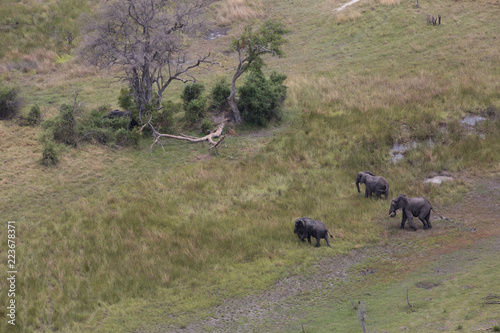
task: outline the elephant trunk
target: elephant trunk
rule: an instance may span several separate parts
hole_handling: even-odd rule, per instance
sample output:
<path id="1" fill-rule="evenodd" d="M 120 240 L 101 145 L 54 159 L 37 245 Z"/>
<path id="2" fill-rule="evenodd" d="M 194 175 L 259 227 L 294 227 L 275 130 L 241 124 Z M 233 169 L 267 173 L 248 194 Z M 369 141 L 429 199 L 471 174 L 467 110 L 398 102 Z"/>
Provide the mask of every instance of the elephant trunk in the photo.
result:
<path id="1" fill-rule="evenodd" d="M 396 210 L 394 206 L 393 208 L 392 204 L 389 212 L 389 216 L 392 218 L 396 216 Z"/>
<path id="2" fill-rule="evenodd" d="M 356 181 L 356 185 L 358 192 L 359 193 L 360 193 L 359 182 L 360 181 Z"/>

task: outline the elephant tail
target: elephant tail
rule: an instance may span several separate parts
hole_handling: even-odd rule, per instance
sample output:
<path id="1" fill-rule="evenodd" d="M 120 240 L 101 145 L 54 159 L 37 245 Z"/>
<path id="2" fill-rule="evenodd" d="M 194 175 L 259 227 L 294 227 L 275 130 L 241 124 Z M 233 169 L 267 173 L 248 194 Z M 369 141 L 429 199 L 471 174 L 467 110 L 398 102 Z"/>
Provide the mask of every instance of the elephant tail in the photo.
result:
<path id="1" fill-rule="evenodd" d="M 327 231 L 331 238 L 333 238 L 333 235 L 329 232 L 331 231 Z"/>
<path id="2" fill-rule="evenodd" d="M 442 216 L 434 210 L 435 209 L 431 207 L 431 210 L 435 212 L 434 213 L 438 215 L 441 219 L 444 219 L 443 216 Z"/>

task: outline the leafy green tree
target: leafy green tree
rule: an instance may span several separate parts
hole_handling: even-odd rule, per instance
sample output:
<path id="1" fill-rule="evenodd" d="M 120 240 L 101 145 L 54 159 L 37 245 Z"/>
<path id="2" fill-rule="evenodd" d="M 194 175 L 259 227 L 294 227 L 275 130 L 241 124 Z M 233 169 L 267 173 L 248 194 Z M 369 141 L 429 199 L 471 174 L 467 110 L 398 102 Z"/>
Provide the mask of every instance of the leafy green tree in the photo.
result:
<path id="1" fill-rule="evenodd" d="M 242 119 L 240 111 L 235 101 L 236 89 L 236 82 L 240 76 L 248 70 L 252 65 L 260 69 L 264 64 L 262 57 L 265 54 L 271 54 L 280 57 L 284 56 L 282 47 L 287 41 L 283 36 L 288 32 L 280 22 L 270 20 L 264 23 L 258 30 L 254 32 L 251 26 L 246 26 L 240 37 L 232 41 L 232 49 L 237 52 L 239 61 L 231 83 L 231 92 L 228 98 L 228 102 L 231 108 L 236 123 L 241 123 Z"/>
<path id="2" fill-rule="evenodd" d="M 266 78 L 263 72 L 259 69 L 252 69 L 249 75 L 247 76 L 243 85 L 239 90 L 239 99 L 238 104 L 242 113 L 242 117 L 245 122 L 263 126 L 273 119 L 280 119 L 283 102 L 286 96 L 286 86 L 282 85 L 286 79 L 286 75 L 278 74 L 274 71 L 269 78 Z"/>

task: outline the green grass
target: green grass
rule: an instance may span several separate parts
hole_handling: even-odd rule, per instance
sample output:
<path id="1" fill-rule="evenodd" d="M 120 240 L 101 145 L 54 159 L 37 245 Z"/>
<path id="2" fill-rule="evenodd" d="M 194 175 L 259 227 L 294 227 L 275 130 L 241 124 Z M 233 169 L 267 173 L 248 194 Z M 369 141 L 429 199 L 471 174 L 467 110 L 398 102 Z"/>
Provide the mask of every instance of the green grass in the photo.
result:
<path id="1" fill-rule="evenodd" d="M 2 208 L 2 219 L 16 221 L 19 228 L 19 302 L 18 331 L 118 331 L 138 329 L 156 321 L 182 326 L 229 297 L 238 297 L 264 290 L 280 278 L 303 273 L 319 257 L 344 253 L 359 245 L 375 244 L 384 239 L 387 205 L 386 201 L 366 200 L 354 188 L 355 173 L 368 169 L 389 179 L 392 197 L 405 192 L 408 196 L 426 195 L 436 207 L 458 202 L 467 184 L 459 183 L 431 188 L 420 181 L 433 172 L 485 172 L 499 168 L 499 122 L 493 119 L 484 125 L 485 139 L 473 133 L 464 136 L 457 119 L 469 112 L 478 113 L 493 107 L 498 119 L 500 104 L 500 51 L 496 39 L 500 9 L 492 1 L 454 2 L 436 1 L 417 11 L 409 1 L 393 7 L 361 2 L 355 8 L 361 16 L 339 24 L 331 9 L 337 7 L 334 2 L 274 1 L 267 3 L 269 15 L 283 19 L 291 30 L 285 60 L 269 59 L 269 69 L 288 74 L 287 124 L 270 136 L 252 136 L 252 129 L 235 129 L 241 135 L 228 138 L 219 158 L 209 157 L 207 146 L 168 141 L 165 153 L 158 147 L 149 152 L 150 139 L 144 137 L 139 150 L 89 146 L 65 151 L 57 168 L 43 168 L 39 163 L 42 147 L 37 138 L 41 129 L 20 127 L 10 122 L 0 124 L 5 139 L 1 143 L 0 190 L 8 209 Z M 57 57 L 39 56 L 54 62 L 43 65 L 54 70 L 23 73 L 22 69 L 3 72 L 3 79 L 22 86 L 26 99 L 25 114 L 35 102 L 51 116 L 78 91 L 88 110 L 103 105 L 115 106 L 121 85 L 110 75 L 83 68 L 75 59 L 57 64 Z M 304 215 L 323 220 L 334 234 L 333 250 L 322 247 L 317 251 L 299 242 L 293 231 L 293 220 Z M 435 147 L 421 146 L 396 165 L 390 162 L 389 150 L 395 141 L 435 139 Z M 404 304 L 383 314 L 370 312 L 377 307 L 366 300 L 368 314 L 374 318 L 386 315 L 388 328 L 397 329 L 413 314 L 404 313 Z M 11 28 L 1 33 L 22 31 L 19 58 L 41 46 L 29 44 L 34 40 L 47 41 L 47 27 L 39 31 L 45 38 L 30 35 L 31 28 L 26 25 L 16 30 Z M 218 39 L 213 52 L 223 57 L 225 68 L 203 77 L 203 82 L 213 83 L 219 75 L 231 75 L 232 57 L 222 55 L 232 37 Z M 438 321 L 447 325 L 469 327 L 459 308 L 447 323 L 443 314 Z M 1 12 L 28 20 L 27 10 L 2 4 Z M 425 25 L 425 13 L 442 13 L 443 23 L 438 27 Z M 347 304 L 339 314 L 352 319 L 344 324 L 359 329 L 353 310 Z M 441 312 L 422 300 L 417 302 L 419 313 Z M 331 329 L 325 313 L 319 313 L 318 331 Z M 487 286 L 495 271 L 476 267 Z M 447 289 L 441 297 L 462 301 L 464 296 Z M 165 99 L 177 99 L 182 87 L 176 85 Z M 5 64 L 15 61 L 10 49 L 3 57 Z M 382 305 L 384 284 L 380 283 L 378 300 Z M 433 245 L 431 241 L 415 245 L 417 249 Z M 0 293 L 0 305 L 7 302 L 6 294 Z M 1 291 L 6 286 L 2 271 L 0 278 Z M 396 290 L 388 296 L 404 300 Z M 47 11 L 41 9 L 34 14 L 43 17 Z M 403 313 L 402 318 L 388 314 Z"/>
<path id="2" fill-rule="evenodd" d="M 293 328 L 285 331 L 294 332 L 303 324 L 306 332 L 354 332 L 361 331 L 361 323 L 359 317 L 359 309 L 353 306 L 358 300 L 364 303 L 366 312 L 365 321 L 367 331 L 398 331 L 403 330 L 411 332 L 433 331 L 452 332 L 460 329 L 465 332 L 471 332 L 477 330 L 492 330 L 499 321 L 493 304 L 488 304 L 488 296 L 496 289 L 495 278 L 499 273 L 499 268 L 496 264 L 494 251 L 471 246 L 452 254 L 445 255 L 437 261 L 406 275 L 381 278 L 379 274 L 386 275 L 387 271 L 379 265 L 375 265 L 376 273 L 360 279 L 370 280 L 369 287 L 351 291 L 347 297 L 352 301 L 335 302 L 333 295 L 340 291 L 325 290 L 326 302 L 311 306 L 307 319 L 288 325 Z M 457 269 L 457 255 L 467 259 L 460 264 L 468 268 L 464 270 Z M 482 244 L 494 241 L 499 241 L 497 237 Z M 427 285 L 429 289 L 421 287 Z M 392 283 L 387 282 L 392 279 Z"/>

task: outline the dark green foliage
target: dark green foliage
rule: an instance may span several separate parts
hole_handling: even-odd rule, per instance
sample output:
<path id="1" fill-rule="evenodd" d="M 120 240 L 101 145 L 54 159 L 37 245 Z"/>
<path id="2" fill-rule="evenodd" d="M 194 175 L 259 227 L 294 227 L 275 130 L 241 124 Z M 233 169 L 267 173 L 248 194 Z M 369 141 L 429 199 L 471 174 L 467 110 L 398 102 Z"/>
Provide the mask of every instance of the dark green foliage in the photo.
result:
<path id="1" fill-rule="evenodd" d="M 78 125 L 78 135 L 81 142 L 87 142 L 95 144 L 115 144 L 121 146 L 136 145 L 135 139 L 129 138 L 128 134 L 123 136 L 123 132 L 128 133 L 127 129 L 130 120 L 128 117 L 114 118 L 107 118 L 102 115 L 108 114 L 108 110 L 97 109 L 91 112 L 89 116 L 83 118 Z"/>
<path id="2" fill-rule="evenodd" d="M 156 115 L 153 119 L 153 123 L 156 129 L 162 133 L 174 133 L 174 114 L 180 112 L 182 108 L 182 104 L 173 102 L 170 100 L 166 100 L 168 101 L 162 102 L 162 110 L 156 113 Z"/>
<path id="3" fill-rule="evenodd" d="M 58 164 L 60 156 L 60 151 L 56 143 L 51 140 L 44 140 L 44 148 L 43 150 L 41 163 L 46 166 L 53 166 L 57 164 Z"/>
<path id="4" fill-rule="evenodd" d="M 185 107 L 185 116 L 187 123 L 192 124 L 193 124 L 204 118 L 205 114 L 206 98 L 204 97 L 200 97 L 189 101 Z"/>
<path id="5" fill-rule="evenodd" d="M 229 83 L 227 83 L 225 79 L 222 79 L 217 81 L 215 85 L 212 89 L 210 93 L 210 104 L 209 108 L 211 111 L 218 112 L 222 111 L 228 104 L 227 98 L 228 98 L 231 92 L 230 88 Z"/>
<path id="6" fill-rule="evenodd" d="M 62 104 L 59 110 L 60 114 L 56 118 L 53 123 L 53 131 L 54 139 L 58 142 L 63 143 L 67 145 L 77 146 L 78 142 L 76 127 L 75 110 L 73 106 L 65 104 Z"/>
<path id="7" fill-rule="evenodd" d="M 117 146 L 130 146 L 137 147 L 139 143 L 140 138 L 140 134 L 136 132 L 132 131 L 128 131 L 124 129 L 120 129 L 115 132 L 115 142 Z"/>
<path id="8" fill-rule="evenodd" d="M 19 95 L 19 88 L 11 88 L 3 86 L 0 86 L 0 120 L 12 119 L 13 117 L 17 115 L 21 107 L 22 103 L 21 99 Z"/>
<path id="9" fill-rule="evenodd" d="M 186 108 L 190 102 L 201 97 L 205 89 L 204 85 L 200 83 L 196 82 L 195 83 L 189 84 L 186 85 L 181 95 L 181 99 L 182 99 Z"/>
<path id="10" fill-rule="evenodd" d="M 206 118 L 201 121 L 201 133 L 203 134 L 207 134 L 212 130 L 213 130 L 215 126 L 211 120 L 207 118 Z"/>
<path id="11" fill-rule="evenodd" d="M 258 68 L 251 71 L 247 77 L 243 85 L 239 90 L 239 97 L 238 106 L 240 109 L 244 120 L 249 123 L 263 126 L 272 120 L 277 120 L 281 119 L 281 108 L 286 97 L 286 86 L 282 83 L 286 80 L 286 76 L 275 72 L 267 79 L 262 71 Z"/>
<path id="12" fill-rule="evenodd" d="M 118 97 L 118 103 L 120 107 L 124 110 L 130 111 L 132 113 L 132 117 L 138 124 L 139 120 L 139 112 L 135 98 L 133 94 L 133 90 L 130 88 L 128 89 L 125 88 L 121 89 L 120 94 Z"/>
<path id="13" fill-rule="evenodd" d="M 28 125 L 31 126 L 35 126 L 39 124 L 40 122 L 41 115 L 40 108 L 38 105 L 35 105 L 31 107 L 30 111 L 26 120 Z"/>

